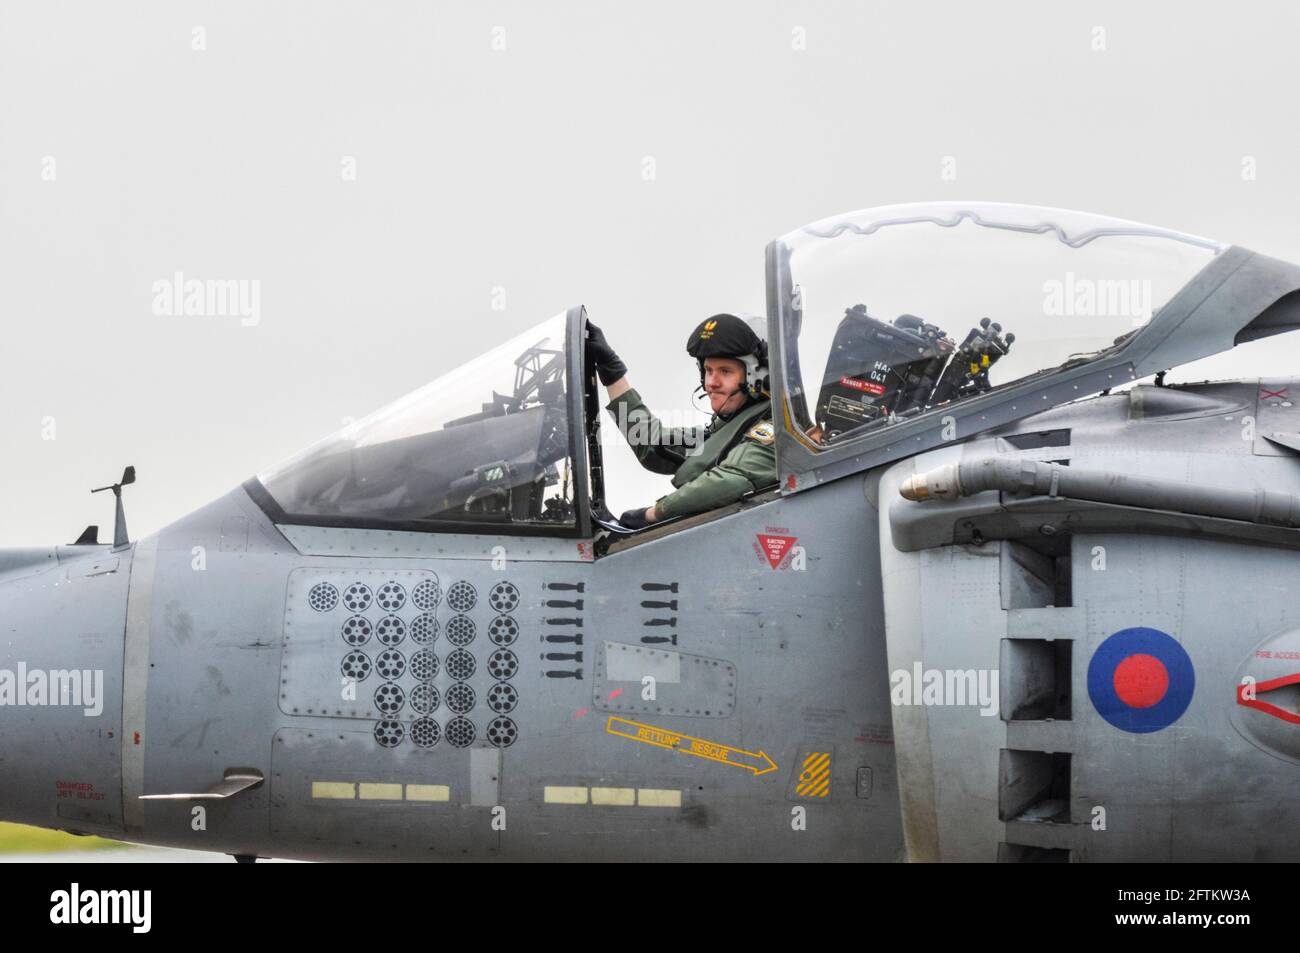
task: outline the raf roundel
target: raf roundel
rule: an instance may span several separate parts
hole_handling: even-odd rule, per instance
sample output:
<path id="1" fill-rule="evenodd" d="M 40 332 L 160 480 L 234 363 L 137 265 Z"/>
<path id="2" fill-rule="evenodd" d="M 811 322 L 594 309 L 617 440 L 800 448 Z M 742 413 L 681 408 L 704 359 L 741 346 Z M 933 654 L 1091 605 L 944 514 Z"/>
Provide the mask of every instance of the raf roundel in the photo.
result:
<path id="1" fill-rule="evenodd" d="M 1096 650 L 1089 665 L 1087 683 L 1089 696 L 1097 712 L 1111 725 L 1129 733 L 1148 733 L 1162 730 L 1177 721 L 1189 706 L 1195 687 L 1195 673 L 1191 659 L 1181 645 L 1168 634 L 1152 628 L 1135 627 L 1122 630 L 1108 637 Z"/>

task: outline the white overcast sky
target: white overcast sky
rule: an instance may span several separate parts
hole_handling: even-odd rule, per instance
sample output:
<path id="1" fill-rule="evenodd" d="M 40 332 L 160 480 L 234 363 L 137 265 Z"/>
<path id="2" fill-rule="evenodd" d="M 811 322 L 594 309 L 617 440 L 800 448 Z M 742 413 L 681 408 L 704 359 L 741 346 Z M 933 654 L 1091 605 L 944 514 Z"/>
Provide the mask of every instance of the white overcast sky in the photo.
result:
<path id="1" fill-rule="evenodd" d="M 1300 123 L 1296 123 L 1300 7 L 1289 3 L 828 3 L 824 2 L 606 3 L 7 2 L 0 6 L 0 371 L 0 546 L 66 543 L 93 521 L 111 538 L 111 500 L 87 492 L 136 464 L 140 482 L 126 493 L 132 537 L 152 532 L 316 440 L 556 312 L 583 303 L 631 367 L 631 380 L 659 411 L 686 410 L 695 370 L 682 349 L 690 327 L 717 310 L 764 311 L 764 245 L 774 237 L 836 212 L 902 202 L 964 198 L 1076 208 L 1174 228 L 1300 261 Z M 261 320 L 155 316 L 150 286 L 180 270 L 188 277 L 258 280 Z M 1298 343 L 1274 338 L 1173 377 L 1286 376 L 1297 368 Z M 647 504 L 666 487 L 622 450 L 609 453 L 612 506 Z M 940 177 L 945 155 L 955 159 L 956 181 Z M 355 181 L 340 175 L 345 156 L 355 160 Z M 505 310 L 492 310 L 495 288 L 505 289 Z M 1256 178 L 1242 178 L 1243 158 L 1253 157 Z"/>

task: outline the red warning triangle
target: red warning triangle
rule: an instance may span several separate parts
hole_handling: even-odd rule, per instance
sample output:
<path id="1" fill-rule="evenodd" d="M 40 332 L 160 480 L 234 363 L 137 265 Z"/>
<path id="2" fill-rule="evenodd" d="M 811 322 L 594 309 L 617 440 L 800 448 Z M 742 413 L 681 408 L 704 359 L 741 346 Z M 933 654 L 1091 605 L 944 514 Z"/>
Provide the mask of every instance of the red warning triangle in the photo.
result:
<path id="1" fill-rule="evenodd" d="M 789 550 L 797 540 L 797 537 L 780 535 L 756 534 L 761 548 L 772 568 L 776 569 L 782 561 Z"/>

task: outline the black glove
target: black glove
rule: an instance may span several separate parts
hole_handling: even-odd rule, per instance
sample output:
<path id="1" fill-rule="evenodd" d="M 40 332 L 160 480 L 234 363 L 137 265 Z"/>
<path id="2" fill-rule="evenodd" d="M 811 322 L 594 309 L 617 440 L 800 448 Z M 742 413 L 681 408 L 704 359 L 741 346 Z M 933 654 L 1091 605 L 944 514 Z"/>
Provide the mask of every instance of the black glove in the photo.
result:
<path id="1" fill-rule="evenodd" d="M 646 516 L 647 508 L 643 508 L 625 511 L 618 520 L 624 526 L 630 529 L 637 530 L 644 528 L 649 525 Z"/>
<path id="2" fill-rule="evenodd" d="M 626 365 L 617 355 L 607 341 L 602 331 L 588 320 L 586 325 L 587 333 L 587 353 L 592 356 L 599 379 L 603 385 L 608 386 L 625 376 L 628 370 Z"/>

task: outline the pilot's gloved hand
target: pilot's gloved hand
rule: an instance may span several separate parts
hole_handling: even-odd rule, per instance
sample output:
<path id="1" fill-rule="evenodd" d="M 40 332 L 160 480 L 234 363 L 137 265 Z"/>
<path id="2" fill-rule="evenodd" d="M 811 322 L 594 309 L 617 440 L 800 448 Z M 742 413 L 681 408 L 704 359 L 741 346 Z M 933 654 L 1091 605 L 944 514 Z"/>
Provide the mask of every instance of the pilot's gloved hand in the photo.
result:
<path id="1" fill-rule="evenodd" d="M 630 529 L 638 530 L 644 528 L 650 524 L 646 517 L 647 508 L 627 510 L 620 516 L 619 521 L 622 525 Z"/>
<path id="2" fill-rule="evenodd" d="M 609 386 L 628 374 L 628 368 L 611 347 L 600 329 L 589 321 L 586 325 L 587 333 L 587 350 L 593 357 L 598 376 L 603 385 Z"/>

